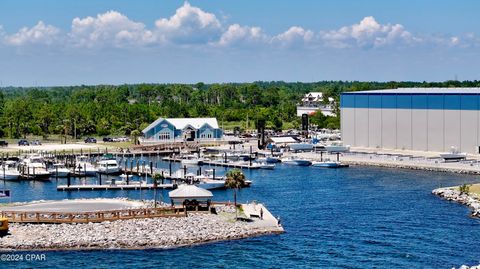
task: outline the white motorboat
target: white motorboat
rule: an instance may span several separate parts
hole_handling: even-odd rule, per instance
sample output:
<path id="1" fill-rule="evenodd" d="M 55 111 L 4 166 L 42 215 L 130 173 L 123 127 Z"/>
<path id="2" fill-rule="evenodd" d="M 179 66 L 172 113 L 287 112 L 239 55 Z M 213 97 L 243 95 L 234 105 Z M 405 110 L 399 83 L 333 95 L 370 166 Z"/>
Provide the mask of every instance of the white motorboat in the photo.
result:
<path id="1" fill-rule="evenodd" d="M 311 165 L 311 161 L 308 160 L 295 157 L 288 157 L 290 158 L 286 158 L 282 159 L 282 163 L 290 165 L 304 166 L 308 166 Z"/>
<path id="2" fill-rule="evenodd" d="M 350 146 L 348 145 L 344 145 L 340 142 L 333 142 L 333 143 L 324 147 L 327 152 L 332 153 L 339 153 L 346 152 L 350 151 Z"/>
<path id="3" fill-rule="evenodd" d="M 59 163 L 53 164 L 53 167 L 48 170 L 52 176 L 64 177 L 68 177 L 68 175 L 72 172 L 67 168 L 66 168 L 65 164 Z"/>
<path id="4" fill-rule="evenodd" d="M 314 146 L 313 144 L 309 143 L 292 143 L 288 145 L 291 150 L 294 151 L 312 151 Z"/>
<path id="5" fill-rule="evenodd" d="M 79 156 L 76 160 L 76 164 L 74 173 L 79 175 L 90 176 L 95 176 L 98 171 L 98 169 L 94 167 L 90 161 L 89 160 L 87 156 Z"/>
<path id="6" fill-rule="evenodd" d="M 188 184 L 192 184 L 198 187 L 199 187 L 210 190 L 213 189 L 220 189 L 225 188 L 225 180 L 213 179 L 212 179 L 205 175 L 196 175 L 192 173 L 187 173 L 185 176 L 185 182 Z"/>
<path id="7" fill-rule="evenodd" d="M 314 161 L 312 162 L 312 166 L 316 167 L 331 168 L 342 168 L 347 167 L 350 165 L 346 164 L 336 161 L 326 160 L 324 161 Z"/>
<path id="8" fill-rule="evenodd" d="M 52 174 L 48 171 L 44 161 L 43 157 L 42 157 L 38 155 L 30 155 L 32 156 L 26 158 L 22 160 L 21 167 L 22 171 L 23 169 L 23 174 L 29 177 L 36 179 L 48 179 L 51 175 Z"/>
<path id="9" fill-rule="evenodd" d="M 440 155 L 445 161 L 456 160 L 461 160 L 466 158 L 468 154 L 460 152 L 459 151 L 456 147 L 451 147 L 451 148 L 450 152 L 442 153 Z"/>
<path id="10" fill-rule="evenodd" d="M 16 168 L 15 166 L 16 162 L 14 161 L 5 161 L 2 166 L 0 172 L 0 179 L 5 180 L 17 180 L 20 178 L 20 174 Z"/>
<path id="11" fill-rule="evenodd" d="M 121 170 L 116 159 L 105 159 L 98 162 L 98 171 L 99 173 L 108 174 L 116 174 L 120 173 Z"/>
<path id="12" fill-rule="evenodd" d="M 277 163 L 281 161 L 279 157 L 269 156 L 267 157 L 266 158 L 266 163 Z"/>
<path id="13" fill-rule="evenodd" d="M 275 164 L 273 164 L 265 162 L 260 162 L 259 161 L 258 166 L 259 164 L 261 169 L 266 169 L 273 170 L 275 168 Z"/>
<path id="14" fill-rule="evenodd" d="M 203 158 L 199 158 L 197 155 L 187 155 L 181 160 L 181 164 L 184 165 L 188 165 L 186 166 L 193 165 L 200 165 L 202 164 L 204 159 Z"/>

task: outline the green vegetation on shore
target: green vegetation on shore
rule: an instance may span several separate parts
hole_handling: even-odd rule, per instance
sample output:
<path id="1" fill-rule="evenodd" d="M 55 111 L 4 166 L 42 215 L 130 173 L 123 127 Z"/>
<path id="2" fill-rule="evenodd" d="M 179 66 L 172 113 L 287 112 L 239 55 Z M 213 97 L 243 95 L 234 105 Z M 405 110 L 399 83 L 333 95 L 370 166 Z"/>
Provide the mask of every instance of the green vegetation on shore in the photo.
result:
<path id="1" fill-rule="evenodd" d="M 296 115 L 296 107 L 305 93 L 313 91 L 323 91 L 326 97 L 334 97 L 338 111 L 339 94 L 344 91 L 352 91 L 402 87 L 471 87 L 480 86 L 479 81 L 450 81 L 437 83 L 417 82 L 359 82 L 324 81 L 311 83 L 264 82 L 246 83 L 211 84 L 198 83 L 194 84 L 143 84 L 114 86 L 108 85 L 60 87 L 25 88 L 6 87 L 1 90 L 0 99 L 0 137 L 18 138 L 30 135 L 46 137 L 53 135 L 79 138 L 84 136 L 129 135 L 135 130 L 140 130 L 159 117 L 216 117 L 224 128 L 231 129 L 236 126 L 246 129 L 254 129 L 257 119 L 265 119 L 268 128 L 277 129 L 294 128 L 300 126 L 300 120 Z M 339 128 L 339 117 L 326 117 L 318 113 L 310 121 L 320 127 Z"/>

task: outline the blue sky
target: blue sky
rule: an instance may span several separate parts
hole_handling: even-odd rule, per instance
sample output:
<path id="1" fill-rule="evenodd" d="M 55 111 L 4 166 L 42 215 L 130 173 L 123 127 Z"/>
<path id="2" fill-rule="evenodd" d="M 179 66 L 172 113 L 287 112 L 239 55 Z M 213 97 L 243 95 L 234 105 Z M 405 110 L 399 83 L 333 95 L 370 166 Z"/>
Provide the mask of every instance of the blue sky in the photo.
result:
<path id="1" fill-rule="evenodd" d="M 437 81 L 452 79 L 479 79 L 480 18 L 476 13 L 480 8 L 480 1 L 421 0 L 417 1 L 337 0 L 258 1 L 253 0 L 231 1 L 147 1 L 103 0 L 61 1 L 45 0 L 41 1 L 1 0 L 0 5 L 0 86 L 33 86 L 140 83 L 145 82 L 246 82 L 260 80 L 308 81 L 331 80 L 369 80 L 388 81 L 392 80 Z"/>

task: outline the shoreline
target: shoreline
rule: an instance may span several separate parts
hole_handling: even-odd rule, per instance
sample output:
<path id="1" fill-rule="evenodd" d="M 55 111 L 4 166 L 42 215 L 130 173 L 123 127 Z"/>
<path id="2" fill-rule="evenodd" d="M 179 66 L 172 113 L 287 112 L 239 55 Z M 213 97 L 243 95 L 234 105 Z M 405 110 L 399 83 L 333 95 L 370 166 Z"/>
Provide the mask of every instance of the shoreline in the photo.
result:
<path id="1" fill-rule="evenodd" d="M 13 252 L 27 252 L 31 251 L 38 252 L 44 252 L 67 251 L 110 251 L 133 250 L 171 250 L 181 248 L 185 248 L 205 245 L 219 243 L 219 242 L 236 241 L 249 238 L 254 238 L 258 237 L 267 236 L 279 235 L 285 233 L 285 231 L 260 231 L 254 234 L 246 235 L 241 235 L 236 237 L 232 237 L 223 239 L 216 239 L 208 240 L 186 244 L 182 244 L 169 246 L 151 246 L 139 247 L 117 248 L 113 247 L 109 248 L 95 247 L 85 247 L 77 248 L 79 247 L 65 248 L 40 248 L 18 249 L 0 248 L 0 252 L 4 252 L 8 251 Z"/>
<path id="2" fill-rule="evenodd" d="M 439 188 L 432 190 L 432 194 L 437 196 L 444 200 L 448 201 L 452 201 L 469 207 L 471 210 L 470 217 L 480 218 L 480 201 L 478 196 L 474 194 L 470 193 L 463 193 L 459 191 L 458 187 L 453 187 Z"/>
<path id="3" fill-rule="evenodd" d="M 442 167 L 438 167 L 423 165 L 417 165 L 399 164 L 389 163 L 373 162 L 363 161 L 343 160 L 339 160 L 343 163 L 354 166 L 369 166 L 385 168 L 403 169 L 410 170 L 414 170 L 434 172 L 441 172 L 461 174 L 472 175 L 480 175 L 480 171 L 460 169 L 458 168 Z"/>
<path id="4" fill-rule="evenodd" d="M 233 206 L 223 206 L 216 206 L 218 214 L 199 212 L 190 212 L 187 216 L 179 218 L 165 217 L 146 218 L 84 223 L 41 224 L 33 223 L 11 223 L 8 235 L 0 238 L 0 251 L 38 251 L 113 250 L 171 249 L 224 241 L 235 240 L 284 233 L 283 228 L 265 207 L 265 219 L 254 218 L 249 222 L 236 221 Z"/>
<path id="5" fill-rule="evenodd" d="M 443 160 L 435 159 L 429 159 L 429 157 L 413 155 L 409 157 L 408 156 L 394 155 L 394 153 L 371 153 L 349 152 L 341 154 L 340 161 L 343 163 L 354 166 L 366 166 L 415 170 L 438 172 L 447 172 L 461 174 L 480 175 L 480 163 L 466 162 L 444 162 Z M 299 153 L 300 156 L 313 161 L 320 161 L 321 155 L 318 153 L 307 152 L 309 153 Z M 323 159 L 336 160 L 336 154 L 323 154 Z"/>

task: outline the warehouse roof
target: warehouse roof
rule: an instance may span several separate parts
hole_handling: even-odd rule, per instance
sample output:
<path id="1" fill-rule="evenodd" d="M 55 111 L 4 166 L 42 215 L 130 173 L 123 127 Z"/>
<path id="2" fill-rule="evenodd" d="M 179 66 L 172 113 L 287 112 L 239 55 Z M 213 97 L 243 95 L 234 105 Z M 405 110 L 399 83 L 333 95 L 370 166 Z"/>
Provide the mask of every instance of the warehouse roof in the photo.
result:
<path id="1" fill-rule="evenodd" d="M 345 92 L 342 94 L 480 94 L 480 87 L 474 87 L 469 88 L 407 88 L 389 89 L 377 90 L 363 91 L 349 92 Z"/>

